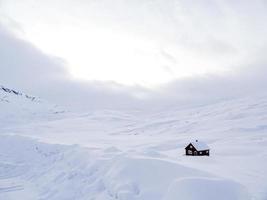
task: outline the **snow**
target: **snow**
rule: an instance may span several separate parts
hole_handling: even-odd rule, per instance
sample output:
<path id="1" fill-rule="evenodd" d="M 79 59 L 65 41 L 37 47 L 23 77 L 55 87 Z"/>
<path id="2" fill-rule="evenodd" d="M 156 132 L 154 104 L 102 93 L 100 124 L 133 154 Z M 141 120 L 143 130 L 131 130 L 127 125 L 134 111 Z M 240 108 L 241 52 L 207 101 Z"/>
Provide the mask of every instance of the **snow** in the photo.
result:
<path id="1" fill-rule="evenodd" d="M 199 151 L 206 150 L 210 149 L 209 148 L 209 147 L 206 143 L 198 141 L 198 140 L 195 141 L 190 143 Z"/>
<path id="2" fill-rule="evenodd" d="M 171 185 L 167 194 L 164 200 L 182 199 L 191 200 L 204 200 L 208 199 L 225 200 L 247 200 L 251 199 L 251 198 L 246 189 L 241 185 L 230 180 L 213 179 L 201 178 L 183 178 L 185 179 L 180 179 L 175 182 Z"/>
<path id="3" fill-rule="evenodd" d="M 6 176 L 1 176 L 0 183 L 2 186 L 0 192 L 0 197 L 11 197 L 19 191 L 24 191 L 25 195 L 32 195 L 32 199 L 37 193 L 30 194 L 26 192 L 33 188 L 35 191 L 39 191 L 39 197 L 46 199 L 86 199 L 87 193 L 96 198 L 100 195 L 104 199 L 162 199 L 167 190 L 169 185 L 177 178 L 194 176 L 203 177 L 214 177 L 208 173 L 180 165 L 176 163 L 164 160 L 138 157 L 122 154 L 110 156 L 104 158 L 105 152 L 102 156 L 91 154 L 90 150 L 76 146 L 54 145 L 42 143 L 22 137 L 14 136 L 1 136 L 0 144 L 1 156 L 1 162 L 0 166 L 2 174 L 6 174 Z M 17 148 L 9 148 L 13 146 Z"/>
<path id="4" fill-rule="evenodd" d="M 197 106 L 183 109 L 176 107 L 152 113 L 124 112 L 105 110 L 88 113 L 59 112 L 65 110 L 44 101 L 35 102 L 23 97 L 0 91 L 0 99 L 8 99 L 0 102 L 0 199 L 11 200 L 21 199 L 78 200 L 173 200 L 181 199 L 186 200 L 215 200 L 267 200 L 267 139 L 266 135 L 267 105 L 267 98 L 263 96 L 252 97 L 219 102 L 215 104 Z M 184 156 L 184 148 L 194 137 L 208 144 L 212 152 L 210 157 L 192 157 Z"/>

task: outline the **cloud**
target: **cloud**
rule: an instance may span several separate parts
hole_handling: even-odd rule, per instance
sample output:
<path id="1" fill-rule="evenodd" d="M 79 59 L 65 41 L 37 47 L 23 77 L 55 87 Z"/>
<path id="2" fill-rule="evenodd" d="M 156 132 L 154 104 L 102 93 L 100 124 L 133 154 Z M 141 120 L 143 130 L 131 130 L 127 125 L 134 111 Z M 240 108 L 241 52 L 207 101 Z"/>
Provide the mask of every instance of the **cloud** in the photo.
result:
<path id="1" fill-rule="evenodd" d="M 183 106 L 198 105 L 214 103 L 220 101 L 239 98 L 250 98 L 267 97 L 267 78 L 267 59 L 262 60 L 248 65 L 240 67 L 239 69 L 227 74 L 219 75 L 209 74 L 211 75 L 205 75 L 177 80 L 161 86 L 154 95 L 155 102 L 162 107 L 167 106 Z"/>
<path id="2" fill-rule="evenodd" d="M 36 95 L 62 105 L 68 106 L 75 110 L 113 109 L 132 110 L 150 110 L 161 109 L 168 106 L 173 106 L 177 107 L 185 105 L 190 105 L 210 103 L 227 99 L 266 94 L 267 80 L 267 61 L 264 57 L 265 49 L 260 49 L 257 61 L 253 60 L 245 66 L 239 66 L 239 69 L 227 74 L 219 75 L 212 74 L 203 76 L 195 76 L 191 78 L 179 79 L 160 86 L 154 89 L 148 89 L 138 86 L 125 86 L 112 82 L 89 81 L 83 82 L 76 80 L 72 80 L 66 70 L 64 61 L 60 59 L 45 54 L 29 43 L 19 39 L 9 32 L 2 26 L 0 26 L 0 58 L 1 62 L 0 69 L 0 76 L 1 84 Z M 168 56 L 172 59 L 171 55 L 164 54 L 163 56 Z"/>
<path id="3" fill-rule="evenodd" d="M 119 109 L 133 107 L 136 105 L 137 98 L 135 96 L 142 91 L 134 87 L 128 88 L 112 82 L 107 82 L 93 81 L 83 82 L 75 80 L 71 80 L 67 71 L 63 60 L 43 53 L 30 43 L 17 38 L 2 26 L 0 26 L 0 76 L 1 84 L 19 90 L 29 93 L 62 105 L 66 105 L 76 109 L 86 109 L 90 110 L 95 109 Z"/>
<path id="4" fill-rule="evenodd" d="M 62 57 L 68 61 L 73 76 L 85 79 L 112 80 L 125 84 L 131 84 L 136 83 L 151 86 L 175 78 L 191 75 L 204 74 L 208 72 L 219 73 L 246 64 L 249 59 L 254 59 L 261 47 L 266 43 L 267 27 L 266 2 L 262 0 L 249 1 L 211 0 L 197 2 L 181 0 L 133 1 L 117 0 L 113 1 L 107 0 L 96 1 L 92 0 L 84 1 L 59 0 L 55 2 L 51 0 L 44 1 L 32 0 L 19 1 L 15 0 L 2 0 L 3 4 L 0 9 L 4 16 L 14 20 L 26 31 L 23 36 L 43 50 Z"/>
<path id="5" fill-rule="evenodd" d="M 0 83 L 44 98 L 57 103 L 80 109 L 159 109 L 168 106 L 174 106 L 210 103 L 227 99 L 266 94 L 267 78 L 267 62 L 265 53 L 267 49 L 267 42 L 266 38 L 267 28 L 266 1 L 237 1 L 223 0 L 202 2 L 161 0 L 155 2 L 149 1 L 136 2 L 128 1 L 117 1 L 116 5 L 105 0 L 100 2 L 92 1 L 87 5 L 83 5 L 73 10 L 69 0 L 64 6 L 63 15 L 69 16 L 68 10 L 78 17 L 72 23 L 76 24 L 79 18 L 85 18 L 86 26 L 88 17 L 98 26 L 106 27 L 111 31 L 120 30 L 124 33 L 130 33 L 134 36 L 142 36 L 143 39 L 148 38 L 161 44 L 155 49 L 157 61 L 168 75 L 174 77 L 179 72 L 176 68 L 186 69 L 191 67 L 190 71 L 208 68 L 217 69 L 228 69 L 227 73 L 207 74 L 181 79 L 176 79 L 168 83 L 149 89 L 138 86 L 123 86 L 114 82 L 84 81 L 73 80 L 69 74 L 64 60 L 45 54 L 30 43 L 17 38 L 4 27 L 0 25 Z M 154 77 L 156 66 L 145 63 L 149 67 L 139 66 L 133 66 L 140 69 L 138 77 L 142 76 L 142 71 L 146 70 L 147 76 Z M 58 15 L 49 18 L 48 23 L 63 21 L 68 24 L 68 18 L 61 18 L 61 12 L 59 15 L 54 7 L 53 11 Z M 48 7 L 40 11 L 46 13 L 51 4 L 44 4 Z M 46 22 L 47 18 L 43 14 L 41 23 Z M 126 69 L 123 64 L 123 70 L 132 72 L 133 68 Z M 12 23 L 16 27 L 21 29 L 20 24 Z M 130 61 L 125 58 L 125 66 Z M 86 50 L 85 59 L 89 59 Z M 113 67 L 110 71 L 118 72 Z M 87 12 L 87 8 L 92 10 L 94 12 Z M 62 6 L 60 2 L 55 7 Z M 101 59 L 106 56 L 101 54 Z M 102 46 L 99 51 L 102 53 Z M 160 77 L 164 76 L 160 72 Z"/>
<path id="6" fill-rule="evenodd" d="M 16 38 L 10 33 L 0 26 L 0 37 L 1 41 L 0 52 L 1 68 L 1 72 L 0 77 L 2 81 L 8 84 L 14 85 L 15 87 L 19 86 L 23 87 L 29 85 L 38 87 L 45 82 L 57 80 L 63 78 L 67 75 L 64 70 L 63 64 L 61 60 L 56 58 L 50 57 L 44 54 L 39 50 L 35 47 L 29 43 L 22 40 Z"/>

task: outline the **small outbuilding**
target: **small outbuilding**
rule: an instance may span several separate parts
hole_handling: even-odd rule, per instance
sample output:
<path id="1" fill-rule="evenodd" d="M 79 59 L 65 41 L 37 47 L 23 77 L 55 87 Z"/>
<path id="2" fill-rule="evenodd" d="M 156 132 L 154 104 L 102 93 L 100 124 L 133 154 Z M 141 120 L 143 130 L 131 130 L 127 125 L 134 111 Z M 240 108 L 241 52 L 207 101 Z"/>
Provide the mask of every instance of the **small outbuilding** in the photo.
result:
<path id="1" fill-rule="evenodd" d="M 203 142 L 199 142 L 197 139 L 195 142 L 192 142 L 188 144 L 185 148 L 186 155 L 189 156 L 209 156 L 210 152 L 210 150 L 207 144 Z"/>

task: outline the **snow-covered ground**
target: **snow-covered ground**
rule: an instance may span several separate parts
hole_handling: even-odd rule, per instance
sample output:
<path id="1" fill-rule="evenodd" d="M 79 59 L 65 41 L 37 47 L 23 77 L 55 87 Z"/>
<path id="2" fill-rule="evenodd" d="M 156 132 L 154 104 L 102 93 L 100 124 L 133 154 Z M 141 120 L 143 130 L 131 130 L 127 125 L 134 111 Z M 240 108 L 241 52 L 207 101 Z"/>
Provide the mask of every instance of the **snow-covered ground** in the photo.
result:
<path id="1" fill-rule="evenodd" d="M 7 200 L 25 199 L 74 200 L 175 200 L 179 199 L 188 200 L 267 200 L 267 96 L 250 97 L 223 101 L 209 105 L 204 105 L 185 108 L 176 107 L 152 113 L 132 112 L 122 112 L 107 110 L 84 113 L 63 112 L 59 108 L 44 101 L 36 101 L 5 92 L 0 90 L 0 152 L 0 199 Z M 188 157 L 184 155 L 184 147 L 191 141 L 196 139 L 204 141 L 211 147 L 211 157 Z"/>

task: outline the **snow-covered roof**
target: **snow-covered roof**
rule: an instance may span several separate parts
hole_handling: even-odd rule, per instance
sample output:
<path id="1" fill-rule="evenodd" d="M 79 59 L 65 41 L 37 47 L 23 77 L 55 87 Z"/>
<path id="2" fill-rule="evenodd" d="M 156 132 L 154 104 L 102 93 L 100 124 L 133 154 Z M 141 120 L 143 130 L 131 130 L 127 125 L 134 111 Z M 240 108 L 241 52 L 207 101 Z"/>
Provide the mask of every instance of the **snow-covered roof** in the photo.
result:
<path id="1" fill-rule="evenodd" d="M 205 150 L 209 149 L 209 147 L 206 143 L 198 141 L 198 140 L 195 141 L 190 143 L 199 151 Z"/>

